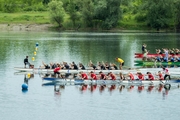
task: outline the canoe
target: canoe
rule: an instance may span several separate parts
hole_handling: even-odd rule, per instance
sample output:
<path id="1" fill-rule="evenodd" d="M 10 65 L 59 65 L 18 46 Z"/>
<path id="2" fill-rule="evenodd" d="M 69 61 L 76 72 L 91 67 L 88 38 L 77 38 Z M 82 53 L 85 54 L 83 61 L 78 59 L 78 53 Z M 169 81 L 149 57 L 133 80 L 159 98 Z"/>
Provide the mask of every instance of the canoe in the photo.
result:
<path id="1" fill-rule="evenodd" d="M 143 58 L 143 54 L 141 53 L 135 53 L 135 58 Z M 146 55 L 148 56 L 146 57 L 151 57 L 149 58 L 153 57 L 157 57 L 159 54 L 154 54 L 150 53 Z M 165 54 L 161 54 L 164 58 Z M 179 57 L 180 57 L 180 54 L 176 55 Z M 172 53 L 171 56 L 174 56 Z"/>
<path id="2" fill-rule="evenodd" d="M 100 72 L 101 71 L 107 74 L 107 73 L 112 72 L 115 74 L 119 74 L 121 71 L 123 74 L 127 74 L 129 72 L 134 73 L 134 74 L 138 72 L 136 71 L 139 71 L 145 74 L 146 72 L 150 72 L 154 73 L 160 71 L 162 71 L 162 68 L 138 68 L 140 69 L 136 68 L 138 69 L 126 70 L 60 70 L 60 73 L 63 74 L 76 74 L 80 72 L 81 71 L 88 73 L 91 71 L 95 72 L 96 74 Z M 36 68 L 32 69 L 26 68 L 21 68 L 15 67 L 16 70 L 18 70 L 20 71 L 13 73 L 17 75 L 24 74 L 32 73 L 33 74 L 41 74 L 46 73 L 44 74 L 49 74 L 53 73 L 53 69 L 40 69 Z M 180 68 L 168 68 L 170 72 L 172 72 L 174 74 L 179 74 L 180 70 Z M 140 63 L 140 66 L 144 66 L 146 65 L 141 65 Z"/>
<path id="3" fill-rule="evenodd" d="M 180 66 L 180 62 L 160 62 L 148 61 L 137 60 L 133 61 L 135 62 L 135 66 L 137 66 L 136 64 L 140 64 L 138 66 L 154 66 L 152 65 L 159 66 L 169 66 L 173 65 Z"/>
<path id="4" fill-rule="evenodd" d="M 99 73 L 101 71 L 105 73 L 114 72 L 112 73 L 127 72 L 133 72 L 137 71 L 137 69 L 127 70 L 93 70 L 89 69 L 83 70 L 78 70 L 66 69 L 62 69 L 58 72 L 65 73 L 78 73 L 82 71 L 86 73 L 88 73 L 92 71 L 96 73 Z M 53 70 L 55 69 L 50 69 L 36 68 L 31 69 L 33 68 L 26 68 L 18 67 L 14 67 L 14 70 L 22 72 L 33 72 L 40 73 L 44 72 L 48 73 L 46 72 L 53 73 Z"/>

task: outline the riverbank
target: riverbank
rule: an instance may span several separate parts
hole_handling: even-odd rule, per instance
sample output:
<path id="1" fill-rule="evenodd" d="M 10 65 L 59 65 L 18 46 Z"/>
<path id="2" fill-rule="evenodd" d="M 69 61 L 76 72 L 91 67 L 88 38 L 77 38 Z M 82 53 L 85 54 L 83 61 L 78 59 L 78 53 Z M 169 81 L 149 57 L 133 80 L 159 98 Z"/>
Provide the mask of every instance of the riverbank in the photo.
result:
<path id="1" fill-rule="evenodd" d="M 52 27 L 54 26 L 51 24 L 0 24 L 0 30 L 3 31 L 47 31 Z"/>

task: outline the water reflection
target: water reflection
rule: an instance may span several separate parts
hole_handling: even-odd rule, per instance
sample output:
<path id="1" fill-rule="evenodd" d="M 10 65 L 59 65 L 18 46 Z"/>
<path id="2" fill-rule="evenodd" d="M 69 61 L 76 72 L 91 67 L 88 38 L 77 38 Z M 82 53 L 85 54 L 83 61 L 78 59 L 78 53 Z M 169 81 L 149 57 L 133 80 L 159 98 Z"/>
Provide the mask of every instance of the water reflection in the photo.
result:
<path id="1" fill-rule="evenodd" d="M 34 78 L 34 74 L 33 74 L 27 73 L 29 74 L 24 74 L 24 83 L 22 85 L 22 91 L 23 93 L 27 93 L 28 91 L 28 86 L 29 88 L 28 84 L 30 79 L 33 78 Z"/>
<path id="2" fill-rule="evenodd" d="M 139 85 L 123 84 L 91 84 L 84 84 L 86 83 L 80 84 L 76 84 L 78 85 L 72 84 L 67 84 L 69 83 L 63 84 L 55 84 L 54 82 L 54 91 L 55 95 L 61 95 L 61 91 L 66 89 L 65 88 L 65 87 L 74 86 L 76 87 L 78 91 L 82 94 L 87 94 L 87 92 L 93 93 L 100 92 L 98 93 L 102 94 L 106 92 L 113 94 L 113 92 L 119 91 L 121 93 L 129 92 L 133 93 L 133 92 L 137 91 L 137 93 L 144 93 L 144 92 L 149 94 L 149 93 L 153 94 L 154 93 L 162 93 L 163 95 L 163 97 L 169 93 L 167 92 L 171 90 L 171 87 L 166 86 L 172 84 L 151 84 Z M 174 86 L 173 84 L 173 89 L 177 89 L 179 88 L 179 84 L 175 84 Z M 165 95 L 164 93 L 165 90 Z"/>

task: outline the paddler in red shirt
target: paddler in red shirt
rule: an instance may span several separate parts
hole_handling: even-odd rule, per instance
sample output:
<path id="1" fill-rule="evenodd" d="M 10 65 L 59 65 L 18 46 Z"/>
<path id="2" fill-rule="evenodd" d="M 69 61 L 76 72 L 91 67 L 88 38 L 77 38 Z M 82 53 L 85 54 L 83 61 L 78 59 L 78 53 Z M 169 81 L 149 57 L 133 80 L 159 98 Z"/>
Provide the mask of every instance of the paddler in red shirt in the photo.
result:
<path id="1" fill-rule="evenodd" d="M 116 80 L 116 78 L 115 73 L 114 75 L 111 71 L 108 76 L 112 77 L 111 78 L 111 80 Z"/>
<path id="2" fill-rule="evenodd" d="M 91 70 L 90 75 L 91 79 L 96 80 L 97 80 L 97 78 L 96 74 L 92 71 Z"/>
<path id="3" fill-rule="evenodd" d="M 154 80 L 155 79 L 153 75 L 152 76 L 151 72 L 147 72 L 148 78 L 148 80 Z"/>
<path id="4" fill-rule="evenodd" d="M 59 75 L 60 74 L 59 69 L 60 71 L 60 64 L 57 64 L 57 66 L 54 70 L 54 74 L 56 75 L 57 73 Z"/>
<path id="5" fill-rule="evenodd" d="M 130 71 L 127 75 L 128 78 L 129 76 L 129 79 L 133 81 L 134 80 L 134 76 Z"/>
<path id="6" fill-rule="evenodd" d="M 159 77 L 158 80 L 164 80 L 163 73 L 162 75 L 161 71 L 158 71 L 157 77 L 158 76 Z"/>
<path id="7" fill-rule="evenodd" d="M 88 79 L 88 75 L 82 71 L 81 70 L 80 75 L 82 80 L 87 80 Z"/>
<path id="8" fill-rule="evenodd" d="M 106 80 L 107 78 L 107 76 L 101 71 L 99 72 L 100 78 L 100 80 Z"/>
<path id="9" fill-rule="evenodd" d="M 144 80 L 144 76 L 141 72 L 137 72 L 137 76 L 139 80 Z"/>

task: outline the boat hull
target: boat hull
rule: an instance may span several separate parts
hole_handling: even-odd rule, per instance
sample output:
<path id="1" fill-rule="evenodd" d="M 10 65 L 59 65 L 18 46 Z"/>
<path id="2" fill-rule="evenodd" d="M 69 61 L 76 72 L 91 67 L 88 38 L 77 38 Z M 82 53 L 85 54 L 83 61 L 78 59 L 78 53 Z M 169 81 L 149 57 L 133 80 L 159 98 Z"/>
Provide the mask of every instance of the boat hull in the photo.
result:
<path id="1" fill-rule="evenodd" d="M 143 58 L 143 54 L 141 53 L 135 53 L 135 58 Z M 159 56 L 159 54 L 149 54 L 151 53 L 147 54 L 148 55 L 146 56 L 150 58 Z M 163 58 L 165 55 L 165 54 L 161 54 Z M 180 54 L 176 55 L 176 56 L 180 57 Z M 174 54 L 171 54 L 171 56 L 174 56 Z"/>
<path id="2" fill-rule="evenodd" d="M 169 66 L 173 65 L 180 66 L 180 62 L 157 62 L 149 61 L 135 60 L 134 63 L 135 61 L 135 66 L 155 66 L 153 65 L 158 66 Z"/>

